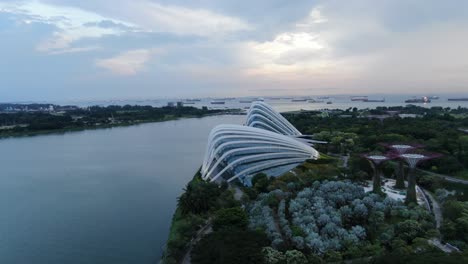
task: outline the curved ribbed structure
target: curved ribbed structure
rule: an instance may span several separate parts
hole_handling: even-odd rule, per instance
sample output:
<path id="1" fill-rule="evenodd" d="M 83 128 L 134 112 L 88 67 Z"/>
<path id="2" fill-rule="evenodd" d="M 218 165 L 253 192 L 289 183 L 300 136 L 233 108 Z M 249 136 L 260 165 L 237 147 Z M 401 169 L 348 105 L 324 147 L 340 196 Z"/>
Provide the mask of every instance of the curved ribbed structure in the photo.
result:
<path id="1" fill-rule="evenodd" d="M 224 179 L 229 182 L 238 179 L 242 180 L 245 184 L 250 185 L 250 177 L 260 172 L 265 172 L 270 176 L 278 176 L 289 170 L 308 159 L 317 159 L 320 155 L 315 149 L 291 137 L 254 127 L 235 125 L 219 125 L 212 130 L 209 136 L 208 143 L 201 171 L 202 179 L 213 181 Z"/>
<path id="2" fill-rule="evenodd" d="M 316 143 L 323 144 L 327 142 L 313 140 L 310 136 L 304 135 L 300 132 L 286 119 L 282 115 L 276 111 L 269 105 L 260 101 L 256 101 L 252 103 L 247 115 L 247 119 L 245 125 L 248 126 L 263 129 L 280 134 L 292 137 L 299 141 L 307 144 L 312 145 Z"/>
<path id="3" fill-rule="evenodd" d="M 252 103 L 247 115 L 247 120 L 245 124 L 247 126 L 259 128 L 285 135 L 294 136 L 301 136 L 302 134 L 287 120 L 279 113 L 275 111 L 272 107 L 265 103 L 260 101 L 256 101 Z"/>

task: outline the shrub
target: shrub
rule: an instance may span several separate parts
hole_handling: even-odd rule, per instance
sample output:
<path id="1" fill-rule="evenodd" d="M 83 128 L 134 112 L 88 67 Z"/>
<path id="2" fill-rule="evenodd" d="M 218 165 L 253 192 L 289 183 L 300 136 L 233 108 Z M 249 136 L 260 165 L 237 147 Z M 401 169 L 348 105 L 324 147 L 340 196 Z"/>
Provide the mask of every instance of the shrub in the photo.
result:
<path id="1" fill-rule="evenodd" d="M 213 230 L 228 229 L 241 229 L 241 230 L 246 228 L 248 224 L 248 217 L 246 213 L 242 208 L 238 207 L 231 208 L 223 209 L 217 211 L 213 220 Z"/>

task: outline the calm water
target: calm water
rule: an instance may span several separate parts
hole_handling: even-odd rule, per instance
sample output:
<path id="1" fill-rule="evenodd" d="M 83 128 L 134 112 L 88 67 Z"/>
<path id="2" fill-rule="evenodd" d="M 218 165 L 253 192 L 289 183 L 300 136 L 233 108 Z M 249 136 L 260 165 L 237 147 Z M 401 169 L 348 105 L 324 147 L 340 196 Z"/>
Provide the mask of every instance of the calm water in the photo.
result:
<path id="1" fill-rule="evenodd" d="M 157 263 L 167 236 L 171 218 L 176 204 L 176 198 L 201 164 L 207 138 L 212 126 L 223 123 L 241 123 L 246 116 L 218 116 L 108 129 L 92 130 L 62 134 L 0 140 L 0 263 L 10 264 L 46 264 Z"/>
<path id="2" fill-rule="evenodd" d="M 413 98 L 421 98 L 422 94 L 406 95 L 400 95 L 396 94 L 388 95 L 371 95 L 367 98 L 376 100 L 385 99 L 385 102 L 370 102 L 350 101 L 350 95 L 335 95 L 321 99 L 316 96 L 309 97 L 323 102 L 316 103 L 302 102 L 292 102 L 291 98 L 283 98 L 274 100 L 271 98 L 266 97 L 264 101 L 273 106 L 279 112 L 294 111 L 302 109 L 307 110 L 332 109 L 346 109 L 354 107 L 361 109 L 366 108 L 373 109 L 379 106 L 406 106 L 405 100 Z M 60 102 L 53 102 L 57 104 L 74 104 L 82 106 L 99 105 L 105 106 L 108 105 L 123 105 L 127 104 L 134 105 L 150 105 L 158 107 L 166 106 L 168 102 L 185 101 L 181 99 L 168 99 L 155 100 L 148 99 L 144 100 L 122 100 L 100 101 Z M 225 104 L 222 105 L 210 104 L 213 99 L 205 98 L 191 104 L 186 105 L 200 108 L 204 106 L 214 109 L 238 108 L 242 109 L 250 107 L 250 103 L 242 103 L 239 101 L 253 98 L 236 98 L 224 100 Z M 433 100 L 431 103 L 423 104 L 415 104 L 424 107 L 430 107 L 437 106 L 455 108 L 459 106 L 464 107 L 468 107 L 468 101 L 448 101 L 447 98 L 459 98 L 463 97 L 468 98 L 468 93 L 462 94 L 437 94 L 441 98 Z M 297 99 L 308 97 L 293 97 Z M 331 101 L 331 105 L 326 103 Z"/>

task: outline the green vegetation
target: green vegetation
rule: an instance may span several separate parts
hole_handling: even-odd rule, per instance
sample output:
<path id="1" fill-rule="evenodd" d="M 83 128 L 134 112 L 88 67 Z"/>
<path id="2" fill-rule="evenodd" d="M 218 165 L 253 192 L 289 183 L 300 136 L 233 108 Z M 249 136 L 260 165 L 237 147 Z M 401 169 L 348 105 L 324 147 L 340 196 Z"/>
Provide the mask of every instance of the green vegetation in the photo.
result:
<path id="1" fill-rule="evenodd" d="M 205 236 L 195 247 L 192 253 L 192 263 L 207 264 L 216 263 L 231 264 L 246 263 L 257 264 L 264 263 L 263 260 L 262 247 L 268 245 L 268 240 L 264 234 L 260 232 L 240 230 L 223 230 L 221 231 L 216 231 Z"/>
<path id="2" fill-rule="evenodd" d="M 193 179 L 188 183 L 184 193 L 179 197 L 178 203 L 178 207 L 173 217 L 171 228 L 163 258 L 163 263 L 179 263 L 187 251 L 191 240 L 196 237 L 198 231 L 203 227 L 211 224 L 212 218 L 217 215 L 214 221 L 216 229 L 226 223 L 241 226 L 242 214 L 236 214 L 235 210 L 221 210 L 228 208 L 234 208 L 240 204 L 234 199 L 232 191 L 227 189 L 227 185 L 218 186 L 217 184 L 207 182 L 202 180 L 198 172 Z M 230 219 L 225 218 L 233 215 L 237 215 L 238 218 Z"/>
<path id="3" fill-rule="evenodd" d="M 458 128 L 468 128 L 468 109 L 423 108 L 411 106 L 359 111 L 355 108 L 344 111 L 333 111 L 326 115 L 316 112 L 293 113 L 286 116 L 300 131 L 330 143 L 316 146 L 322 154 L 319 160 L 308 160 L 291 171 L 275 178 L 261 173 L 252 177 L 252 188 L 232 184 L 216 187 L 195 177 L 179 200 L 179 207 L 175 215 L 167 252 L 177 262 L 187 251 L 188 241 L 179 255 L 171 254 L 171 243 L 187 241 L 197 237 L 191 252 L 192 263 L 257 263 L 274 264 L 307 263 L 465 263 L 468 259 L 467 252 L 446 254 L 432 244 L 433 239 L 440 237 L 442 241 L 465 250 L 468 244 L 468 185 L 446 181 L 442 176 L 464 176 L 468 170 L 468 136 Z M 364 193 L 363 187 L 374 173 L 371 165 L 360 153 L 381 153 L 386 150 L 379 143 L 390 143 L 417 143 L 425 145 L 425 149 L 443 154 L 443 158 L 422 163 L 419 170 L 412 172 L 418 185 L 433 195 L 441 206 L 444 222 L 438 231 L 432 212 L 413 203 L 404 204 L 388 197 L 383 193 Z M 390 160 L 377 168 L 383 177 L 399 179 L 399 185 L 410 168 Z M 388 110 L 406 114 L 417 114 L 421 117 L 404 119 L 390 115 L 382 121 L 366 117 L 370 115 L 386 115 Z M 199 229 L 209 226 L 211 230 L 199 236 L 194 235 L 198 232 L 183 226 L 191 223 Z M 237 188 L 243 191 L 240 201 L 234 200 L 232 190 Z M 343 114 L 352 116 L 344 118 Z"/>
<path id="4" fill-rule="evenodd" d="M 468 167 L 468 135 L 458 129 L 468 127 L 468 109 L 464 108 L 451 109 L 438 107 L 428 108 L 413 106 L 405 107 L 379 107 L 373 110 L 362 110 L 350 109 L 343 111 L 339 110 L 333 111 L 324 118 L 320 112 L 309 112 L 288 114 L 284 116 L 304 134 L 314 135 L 316 139 L 328 141 L 329 144 L 316 146 L 322 153 L 351 154 L 350 166 L 353 172 L 358 172 L 363 169 L 368 173 L 372 172 L 370 167 L 357 164 L 362 159 L 358 156 L 360 153 L 383 152 L 384 148 L 378 143 L 409 142 L 423 144 L 428 151 L 441 153 L 444 157 L 425 162 L 421 165 L 424 169 L 452 176 L 466 176 Z M 416 114 L 421 116 L 414 118 L 401 118 L 389 115 L 387 111 L 397 111 L 402 114 Z M 382 121 L 369 117 L 369 115 L 384 115 L 387 117 Z M 352 117 L 345 118 L 340 116 L 344 114 Z"/>
<path id="5" fill-rule="evenodd" d="M 216 110 L 200 109 L 192 107 L 164 107 L 158 108 L 150 106 L 134 106 L 126 105 L 124 106 L 109 106 L 105 107 L 95 106 L 81 109 L 76 107 L 68 107 L 67 110 L 52 112 L 26 112 L 0 113 L 0 137 L 31 135 L 56 132 L 118 126 L 123 126 L 148 122 L 157 122 L 177 119 L 184 117 L 201 117 L 209 115 L 222 113 L 222 110 Z"/>
<path id="6" fill-rule="evenodd" d="M 396 250 L 405 250 L 409 252 L 420 252 L 422 243 L 428 251 L 433 249 L 427 244 L 427 239 L 432 236 L 434 223 L 431 214 L 421 207 L 413 205 L 408 207 L 399 202 L 370 193 L 365 194 L 361 187 L 348 181 L 316 181 L 307 184 L 302 188 L 297 188 L 290 183 L 300 184 L 300 177 L 295 181 L 289 182 L 290 191 L 284 191 L 277 189 L 267 193 L 260 193 L 257 198 L 248 204 L 251 229 L 264 231 L 271 242 L 270 246 L 281 253 L 299 249 L 308 259 L 324 261 L 337 261 L 378 256 Z M 273 181 L 282 181 L 280 177 L 272 181 L 273 186 L 282 186 Z M 266 263 L 277 263 L 274 261 Z"/>

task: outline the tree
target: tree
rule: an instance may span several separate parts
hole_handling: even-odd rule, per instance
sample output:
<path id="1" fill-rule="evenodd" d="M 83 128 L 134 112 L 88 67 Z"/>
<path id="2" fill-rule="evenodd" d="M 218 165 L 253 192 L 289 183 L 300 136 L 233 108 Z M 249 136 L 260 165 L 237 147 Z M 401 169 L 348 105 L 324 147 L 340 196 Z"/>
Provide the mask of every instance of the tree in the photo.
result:
<path id="1" fill-rule="evenodd" d="M 219 231 L 215 231 L 212 233 L 205 236 L 194 246 L 191 257 L 192 263 L 197 264 L 210 264 L 214 263 L 233 264 L 246 263 L 259 264 L 264 263 L 264 256 L 262 253 L 262 248 L 268 245 L 269 242 L 264 233 L 256 231 L 228 230 L 223 230 Z"/>
<path id="2" fill-rule="evenodd" d="M 178 198 L 178 205 L 181 210 L 183 214 L 191 213 L 198 214 L 205 212 L 216 206 L 217 199 L 221 193 L 220 189 L 218 187 L 215 183 L 210 183 L 199 179 L 195 179 L 187 185 L 184 193 Z"/>
<path id="3" fill-rule="evenodd" d="M 232 208 L 222 209 L 216 212 L 215 217 L 213 221 L 213 230 L 230 229 L 239 229 L 241 230 L 246 228 L 248 224 L 248 217 L 246 213 L 242 208 L 238 207 L 234 207 Z"/>
<path id="4" fill-rule="evenodd" d="M 308 261 L 304 254 L 301 252 L 297 250 L 288 250 L 290 251 L 286 251 L 285 255 L 286 261 L 287 264 L 307 264 L 308 262 Z"/>
<path id="5" fill-rule="evenodd" d="M 268 190 L 267 188 L 269 184 L 268 176 L 266 174 L 262 173 L 257 173 L 252 179 L 252 186 L 259 192 L 267 192 Z"/>
<path id="6" fill-rule="evenodd" d="M 417 221 L 413 220 L 407 220 L 397 224 L 395 228 L 395 232 L 397 236 L 408 243 L 409 243 L 414 239 L 419 236 L 423 234 L 423 231 L 420 224 Z"/>
<path id="7" fill-rule="evenodd" d="M 262 250 L 265 260 L 265 264 L 285 264 L 286 262 L 286 258 L 283 253 L 271 247 L 264 247 Z"/>

